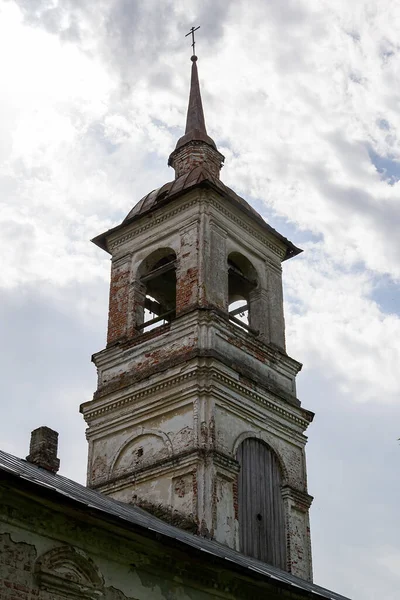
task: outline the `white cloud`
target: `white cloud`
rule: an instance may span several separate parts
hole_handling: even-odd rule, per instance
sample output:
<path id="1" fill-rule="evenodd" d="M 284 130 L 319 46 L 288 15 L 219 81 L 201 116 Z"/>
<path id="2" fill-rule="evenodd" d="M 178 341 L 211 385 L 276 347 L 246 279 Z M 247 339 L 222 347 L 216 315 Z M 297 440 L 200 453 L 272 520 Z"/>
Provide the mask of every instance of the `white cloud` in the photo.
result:
<path id="1" fill-rule="evenodd" d="M 227 159 L 222 175 L 224 182 L 257 203 L 257 209 L 287 225 L 294 240 L 301 235 L 306 253 L 284 265 L 287 301 L 288 349 L 294 357 L 304 362 L 304 375 L 300 376 L 299 394 L 305 406 L 317 410 L 317 420 L 310 433 L 312 490 L 319 531 L 328 531 L 343 555 L 350 557 L 355 537 L 362 537 L 370 559 L 362 556 L 351 571 L 332 546 L 316 534 L 316 580 L 363 599 L 379 597 L 380 585 L 389 599 L 398 589 L 386 573 L 396 568 L 397 550 L 387 523 L 384 533 L 370 526 L 371 538 L 363 538 L 363 518 L 369 520 L 368 499 L 358 497 L 353 474 L 366 495 L 375 475 L 368 467 L 374 455 L 381 489 L 393 489 L 398 457 L 386 449 L 396 445 L 395 423 L 400 395 L 398 378 L 400 325 L 399 308 L 388 312 L 376 302 L 376 288 L 391 280 L 393 297 L 400 299 L 399 183 L 372 162 L 396 173 L 400 159 L 399 4 L 385 0 L 376 5 L 366 0 L 237 2 L 189 0 L 145 3 L 11 0 L 0 5 L 0 59 L 2 63 L 2 92 L 0 99 L 0 218 L 3 264 L 0 273 L 5 318 L 13 351 L 7 369 L 7 389 L 19 408 L 12 423 L 19 432 L 18 442 L 3 429 L 3 447 L 23 456 L 23 440 L 18 421 L 23 411 L 26 430 L 50 418 L 60 430 L 66 473 L 82 478 L 84 469 L 82 423 L 76 409 L 96 383 L 88 355 L 104 344 L 109 261 L 88 239 L 117 223 L 144 194 L 174 177 L 165 162 L 184 126 L 190 64 L 183 36 L 195 22 L 201 24 L 197 47 L 207 125 Z M 82 444 L 73 452 L 63 440 L 79 429 Z M 343 526 L 336 539 L 331 512 L 340 512 Z M 385 514 L 395 515 L 394 493 L 385 498 Z M 375 577 L 364 581 L 366 564 Z M 44 337 L 36 323 L 49 326 Z M 347 448 L 339 460 L 336 445 Z M 33 410 L 29 390 L 38 398 Z M 26 344 L 23 362 L 18 350 Z M 74 342 L 80 351 L 74 360 Z M 388 549 L 378 555 L 375 546 Z M 366 458 L 371 443 L 375 451 Z"/>
<path id="2" fill-rule="evenodd" d="M 392 14 L 392 23 L 371 16 L 366 10 L 354 11 L 353 17 L 336 8 L 303 2 L 304 17 L 297 21 L 298 2 L 291 19 L 291 3 L 284 3 L 285 27 L 279 27 L 283 11 L 271 12 L 271 4 L 260 4 L 249 12 L 239 3 L 236 17 L 240 24 L 240 34 L 245 43 L 238 44 L 236 27 L 228 30 L 218 61 L 207 58 L 207 70 L 211 71 L 214 96 L 212 123 L 221 137 L 227 137 L 236 159 L 227 164 L 225 174 L 235 187 L 267 201 L 277 212 L 302 228 L 324 234 L 326 250 L 350 264 L 365 262 L 368 268 L 400 279 L 400 248 L 398 244 L 387 244 L 388 237 L 395 237 L 400 221 L 398 202 L 400 183 L 388 187 L 371 163 L 367 152 L 370 145 L 379 154 L 399 160 L 400 150 L 397 133 L 400 124 L 398 112 L 389 108 L 388 103 L 396 105 L 398 101 L 397 87 L 392 87 L 400 65 L 400 55 L 395 49 L 386 62 L 382 62 L 382 47 L 394 34 L 396 15 Z M 357 83 L 351 75 L 356 70 L 365 75 L 366 83 Z M 379 123 L 384 115 L 390 125 L 390 132 L 380 127 Z M 220 97 L 224 99 L 224 111 L 216 109 Z M 255 22 L 264 23 L 261 28 Z"/>
<path id="3" fill-rule="evenodd" d="M 305 255 L 290 264 L 285 271 L 286 290 L 288 295 L 287 332 L 290 353 L 303 359 L 306 366 L 312 366 L 317 369 L 326 369 L 330 376 L 338 379 L 342 391 L 351 400 L 359 402 L 371 401 L 378 402 L 399 402 L 400 386 L 397 373 L 400 362 L 400 319 L 398 315 L 383 313 L 371 296 L 373 289 L 373 281 L 369 272 L 347 270 L 339 263 L 333 261 L 321 248 L 321 243 L 307 245 Z"/>
<path id="4" fill-rule="evenodd" d="M 388 570 L 388 574 L 393 577 L 394 576 L 397 580 L 399 586 L 400 583 L 400 553 L 397 548 L 391 547 L 393 548 L 381 548 L 378 552 L 378 562 Z"/>

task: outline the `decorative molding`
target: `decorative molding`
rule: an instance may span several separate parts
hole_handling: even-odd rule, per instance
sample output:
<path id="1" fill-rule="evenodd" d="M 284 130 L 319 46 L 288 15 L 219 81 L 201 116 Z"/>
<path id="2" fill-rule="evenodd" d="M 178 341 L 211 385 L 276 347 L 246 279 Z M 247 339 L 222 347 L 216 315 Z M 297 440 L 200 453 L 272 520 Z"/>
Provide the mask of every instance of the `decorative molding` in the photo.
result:
<path id="1" fill-rule="evenodd" d="M 280 248 L 268 240 L 249 225 L 230 211 L 224 207 L 222 205 L 215 197 L 213 197 L 207 201 L 212 205 L 224 215 L 234 222 L 267 247 L 282 260 L 286 254 L 286 250 Z"/>
<path id="2" fill-rule="evenodd" d="M 196 372 L 193 371 L 156 384 L 146 389 L 114 401 L 104 406 L 90 410 L 90 409 L 83 411 L 86 419 L 91 419 L 110 412 L 135 403 L 140 400 L 145 398 L 158 392 L 172 387 L 175 385 L 191 379 L 196 376 Z M 94 399 L 92 402 L 96 402 Z"/>
<path id="3" fill-rule="evenodd" d="M 294 488 L 288 485 L 284 485 L 282 488 L 282 497 L 286 500 L 292 501 L 294 506 L 292 507 L 302 512 L 307 512 L 312 504 L 313 497 L 306 492 Z"/>
<path id="4" fill-rule="evenodd" d="M 226 478 L 234 479 L 239 469 L 236 459 L 214 448 L 210 449 L 198 448 L 193 447 L 189 449 L 161 459 L 157 459 L 153 462 L 121 474 L 101 478 L 91 483 L 90 488 L 100 491 L 103 493 L 115 492 L 132 486 L 132 484 L 139 484 L 144 481 L 158 479 L 165 475 L 169 475 L 172 477 L 180 477 L 195 472 L 199 463 L 213 461 L 219 472 L 223 473 Z"/>
<path id="5" fill-rule="evenodd" d="M 265 265 L 267 269 L 272 271 L 276 274 L 280 276 L 282 276 L 282 268 L 281 264 L 277 264 L 273 261 L 271 259 L 267 258 L 266 260 L 265 258 Z"/>
<path id="6" fill-rule="evenodd" d="M 183 475 L 192 472 L 196 468 L 201 456 L 205 452 L 200 449 L 191 447 L 189 450 L 175 454 L 175 455 L 162 458 L 124 473 L 107 477 L 100 478 L 90 484 L 90 488 L 97 490 L 103 493 L 116 492 L 133 486 L 131 484 L 139 484 L 143 481 L 154 479 L 159 479 L 165 475 L 176 476 L 178 473 Z"/>
<path id="7" fill-rule="evenodd" d="M 168 389 L 188 381 L 204 373 L 204 367 L 197 367 L 196 371 L 192 371 L 157 384 L 136 393 L 114 401 L 104 406 L 84 411 L 86 421 L 90 420 L 113 411 L 118 410 L 122 407 L 127 407 L 160 391 Z M 278 405 L 250 389 L 240 384 L 236 381 L 223 374 L 213 370 L 211 377 L 225 384 L 232 389 L 250 398 L 285 419 L 294 423 L 304 429 L 308 428 L 309 422 L 305 419 L 297 416 L 283 407 Z"/>
<path id="8" fill-rule="evenodd" d="M 57 596 L 60 594 L 69 598 L 74 598 L 88 600 L 97 600 L 103 597 L 104 591 L 104 581 L 102 575 L 93 562 L 84 552 L 69 546 L 61 546 L 48 551 L 37 560 L 35 566 L 35 575 L 39 585 L 40 589 Z"/>
<path id="9" fill-rule="evenodd" d="M 220 373 L 214 373 L 214 377 L 226 384 L 231 388 L 250 398 L 286 419 L 295 423 L 305 429 L 309 423 L 304 419 L 297 416 L 253 391 L 244 387 L 232 379 Z"/>
<path id="10" fill-rule="evenodd" d="M 273 344 L 264 342 L 242 330 L 228 320 L 226 311 L 213 307 L 201 307 L 197 306 L 176 318 L 168 325 L 169 331 L 174 334 L 176 338 L 183 339 L 191 332 L 195 326 L 209 325 L 215 328 L 216 333 L 225 341 L 225 336 L 234 333 L 235 337 L 244 341 L 246 345 L 254 348 L 257 354 L 261 353 L 275 365 L 278 360 L 292 375 L 296 375 L 302 368 L 302 364 L 290 356 L 280 348 Z M 121 342 L 92 354 L 92 359 L 98 368 L 112 367 L 121 364 L 121 360 L 128 360 L 144 350 L 147 339 L 145 333 L 127 342 Z M 164 345 L 160 340 L 159 342 L 160 347 Z"/>
<path id="11" fill-rule="evenodd" d="M 111 251 L 136 236 L 146 231 L 154 226 L 172 218 L 172 217 L 189 208 L 198 202 L 198 198 L 195 198 L 190 201 L 179 205 L 174 209 L 141 226 L 135 228 L 128 233 L 123 236 L 119 237 L 110 243 L 109 247 Z M 146 215 L 147 222 L 150 216 Z"/>
<path id="12" fill-rule="evenodd" d="M 246 231 L 264 245 L 268 247 L 272 252 L 282 260 L 286 254 L 285 250 L 274 244 L 264 236 L 259 233 L 256 229 L 234 214 L 222 205 L 222 203 L 212 196 L 201 195 L 199 198 L 195 198 L 187 202 L 178 205 L 175 209 L 168 211 L 140 227 L 136 227 L 128 233 L 110 242 L 109 247 L 110 251 L 114 250 L 124 243 L 136 236 L 165 221 L 170 219 L 174 216 L 189 208 L 198 202 L 204 200 L 214 207 L 221 213 Z"/>
<path id="13" fill-rule="evenodd" d="M 224 227 L 213 218 L 213 216 L 209 216 L 209 222 L 210 230 L 215 233 L 221 236 L 221 238 L 226 239 L 229 237 L 226 228 Z"/>
<path id="14" fill-rule="evenodd" d="M 224 475 L 227 481 L 233 481 L 236 476 L 240 471 L 240 467 L 238 462 L 235 457 L 224 453 L 218 450 L 212 450 L 208 451 L 213 455 L 215 465 L 218 469 L 222 469 L 222 473 L 220 470 L 219 473 L 220 475 Z M 226 475 L 229 473 L 230 477 Z"/>
<path id="15" fill-rule="evenodd" d="M 134 434 L 129 437 L 118 450 L 115 455 L 111 463 L 109 470 L 109 477 L 111 477 L 114 470 L 118 461 L 130 444 L 136 440 L 144 436 L 151 436 L 160 438 L 163 442 L 169 456 L 172 456 L 173 452 L 172 444 L 169 436 L 165 433 L 158 429 L 147 429 L 142 426 L 137 428 Z"/>
<path id="16" fill-rule="evenodd" d="M 121 256 L 115 257 L 115 256 L 111 258 L 112 265 L 117 268 L 123 265 L 127 262 L 129 263 L 132 259 L 133 253 L 129 250 L 127 253 Z"/>

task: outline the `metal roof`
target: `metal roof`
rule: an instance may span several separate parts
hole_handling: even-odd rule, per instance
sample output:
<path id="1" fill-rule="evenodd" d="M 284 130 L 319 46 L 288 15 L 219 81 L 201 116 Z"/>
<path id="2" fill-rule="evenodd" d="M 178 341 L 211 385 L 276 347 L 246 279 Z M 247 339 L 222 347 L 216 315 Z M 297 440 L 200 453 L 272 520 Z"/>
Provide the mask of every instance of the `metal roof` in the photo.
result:
<path id="1" fill-rule="evenodd" d="M 176 179 L 163 185 L 162 187 L 154 190 L 144 196 L 130 211 L 121 224 L 99 235 L 91 240 L 102 249 L 107 250 L 106 238 L 112 233 L 117 231 L 139 218 L 150 213 L 160 206 L 166 204 L 186 192 L 200 186 L 209 186 L 234 204 L 242 211 L 246 213 L 259 224 L 262 228 L 285 244 L 286 248 L 286 254 L 284 260 L 292 257 L 302 252 L 298 247 L 268 224 L 258 212 L 244 199 L 227 186 L 218 178 L 211 174 L 203 164 L 194 168 L 189 172 L 182 175 Z"/>
<path id="2" fill-rule="evenodd" d="M 36 486 L 38 495 L 50 491 L 79 504 L 82 510 L 89 509 L 99 511 L 106 516 L 115 518 L 123 526 L 135 526 L 162 536 L 166 539 L 174 540 L 187 547 L 203 552 L 207 556 L 225 560 L 227 569 L 232 569 L 232 565 L 243 568 L 267 579 L 269 583 L 291 587 L 293 591 L 302 592 L 316 598 L 335 600 L 349 600 L 349 599 L 314 584 L 310 583 L 272 566 L 250 557 L 246 556 L 219 543 L 190 533 L 168 524 L 138 507 L 120 502 L 113 499 L 62 476 L 52 473 L 0 450 L 0 472 L 6 473 Z"/>
<path id="3" fill-rule="evenodd" d="M 172 181 L 165 184 L 159 189 L 154 190 L 145 196 L 133 207 L 124 220 L 124 222 L 130 221 L 132 217 L 140 215 L 155 207 L 160 201 L 168 196 L 172 197 L 179 192 L 188 190 L 202 182 L 207 180 L 215 186 L 220 191 L 236 200 L 239 205 L 250 213 L 254 217 L 265 225 L 266 223 L 259 213 L 253 209 L 249 203 L 238 195 L 218 178 L 210 173 L 206 166 L 201 165 L 196 167 Z"/>

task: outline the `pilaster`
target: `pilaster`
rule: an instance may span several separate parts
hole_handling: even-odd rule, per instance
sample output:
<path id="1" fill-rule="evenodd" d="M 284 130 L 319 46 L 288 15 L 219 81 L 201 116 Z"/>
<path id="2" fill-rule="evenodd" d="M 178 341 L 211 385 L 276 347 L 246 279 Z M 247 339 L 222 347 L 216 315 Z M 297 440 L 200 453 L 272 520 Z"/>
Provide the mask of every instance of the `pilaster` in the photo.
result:
<path id="1" fill-rule="evenodd" d="M 127 253 L 122 256 L 113 258 L 111 265 L 111 277 L 109 301 L 109 311 L 108 328 L 107 343 L 111 344 L 121 339 L 126 338 L 128 331 L 128 323 L 130 311 L 129 294 L 131 259 L 131 253 Z"/>
<path id="2" fill-rule="evenodd" d="M 282 494 L 284 499 L 287 522 L 287 542 L 288 556 L 290 559 L 289 570 L 295 575 L 303 579 L 312 581 L 313 577 L 312 568 L 311 545 L 309 515 L 309 511 L 313 498 L 307 492 L 296 489 L 287 485 L 283 487 Z"/>

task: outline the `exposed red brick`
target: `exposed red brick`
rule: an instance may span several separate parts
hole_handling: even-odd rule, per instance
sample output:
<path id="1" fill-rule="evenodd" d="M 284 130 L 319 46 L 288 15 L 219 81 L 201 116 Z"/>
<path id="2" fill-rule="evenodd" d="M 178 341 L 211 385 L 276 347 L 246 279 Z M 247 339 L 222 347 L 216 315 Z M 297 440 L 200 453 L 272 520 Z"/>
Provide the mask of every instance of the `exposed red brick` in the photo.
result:
<path id="1" fill-rule="evenodd" d="M 109 304 L 108 333 L 107 338 L 107 343 L 111 344 L 117 340 L 126 336 L 128 323 L 129 287 L 129 271 L 126 264 L 120 266 L 112 264 Z"/>
<path id="2" fill-rule="evenodd" d="M 198 274 L 198 268 L 189 268 L 184 275 L 181 275 L 177 283 L 176 313 L 178 314 L 187 310 L 197 302 L 199 285 Z"/>

